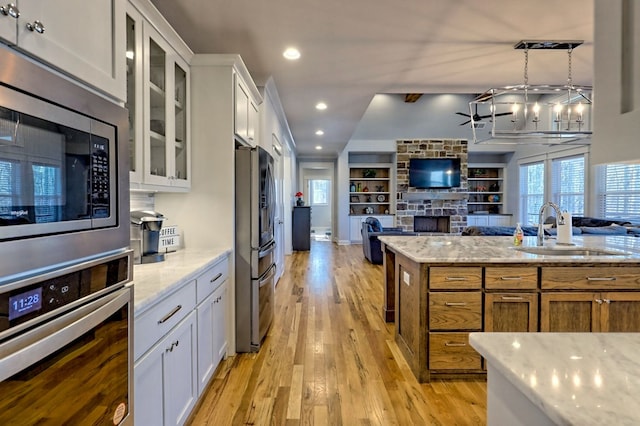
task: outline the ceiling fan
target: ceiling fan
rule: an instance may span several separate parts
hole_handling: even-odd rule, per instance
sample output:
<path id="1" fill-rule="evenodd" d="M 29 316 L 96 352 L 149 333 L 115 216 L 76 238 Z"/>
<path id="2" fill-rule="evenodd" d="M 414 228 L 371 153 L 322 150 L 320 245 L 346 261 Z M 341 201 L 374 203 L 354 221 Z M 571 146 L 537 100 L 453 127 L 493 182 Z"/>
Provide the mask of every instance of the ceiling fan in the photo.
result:
<path id="1" fill-rule="evenodd" d="M 470 119 L 460 124 L 460 127 L 469 123 L 473 120 L 475 122 L 481 121 L 482 119 L 491 117 L 495 115 L 496 117 L 499 116 L 511 115 L 513 113 L 509 112 L 506 112 L 493 114 L 481 115 L 478 114 L 478 105 L 476 102 L 475 107 L 475 113 L 472 115 L 466 113 L 460 112 L 456 112 L 456 114 L 464 116 L 469 118 Z"/>

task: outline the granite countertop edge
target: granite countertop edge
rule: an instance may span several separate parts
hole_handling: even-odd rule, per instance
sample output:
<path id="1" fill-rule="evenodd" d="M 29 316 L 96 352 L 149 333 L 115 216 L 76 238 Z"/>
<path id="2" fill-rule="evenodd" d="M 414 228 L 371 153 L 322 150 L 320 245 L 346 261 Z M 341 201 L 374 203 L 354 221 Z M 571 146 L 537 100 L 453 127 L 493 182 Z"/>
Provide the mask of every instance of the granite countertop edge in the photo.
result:
<path id="1" fill-rule="evenodd" d="M 533 404 L 543 411 L 555 424 L 608 424 L 612 422 L 619 424 L 637 424 L 640 417 L 635 409 L 640 373 L 635 356 L 640 346 L 640 337 L 636 333 L 489 333 L 476 332 L 469 335 L 469 342 L 488 362 L 493 368 L 521 392 Z M 602 377 L 600 381 L 586 380 L 596 374 Z M 583 377 L 579 382 L 574 382 L 574 373 Z M 535 385 L 531 383 L 532 374 L 537 378 Z M 551 379 L 555 372 L 557 376 L 557 384 Z"/>
<path id="2" fill-rule="evenodd" d="M 379 235 L 378 239 L 394 251 L 401 254 L 418 263 L 454 263 L 458 264 L 495 263 L 511 263 L 554 264 L 565 263 L 578 264 L 582 263 L 587 264 L 599 263 L 608 264 L 640 264 L 640 238 L 629 236 L 586 236 L 574 237 L 573 241 L 576 246 L 611 250 L 625 252 L 626 256 L 590 256 L 538 255 L 514 250 L 513 237 L 505 236 L 468 236 L 452 235 L 444 236 L 440 235 L 424 236 L 391 236 Z M 523 238 L 523 247 L 536 247 L 536 236 L 528 236 Z M 545 240 L 544 245 L 550 247 L 556 247 L 556 240 Z"/>
<path id="3" fill-rule="evenodd" d="M 134 290 L 134 316 L 139 316 L 163 298 L 175 292 L 193 280 L 200 274 L 232 252 L 230 248 L 221 247 L 208 249 L 184 249 L 171 253 L 166 253 L 164 262 L 134 265 L 133 278 L 132 282 Z"/>

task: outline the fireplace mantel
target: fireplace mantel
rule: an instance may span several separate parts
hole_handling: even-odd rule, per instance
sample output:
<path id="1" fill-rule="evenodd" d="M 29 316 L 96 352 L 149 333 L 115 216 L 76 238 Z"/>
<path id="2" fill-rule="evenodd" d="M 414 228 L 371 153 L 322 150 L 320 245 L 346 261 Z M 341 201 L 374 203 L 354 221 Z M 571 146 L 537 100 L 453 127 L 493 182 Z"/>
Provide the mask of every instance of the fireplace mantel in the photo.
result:
<path id="1" fill-rule="evenodd" d="M 401 194 L 402 200 L 412 201 L 433 200 L 468 200 L 468 192 L 405 192 Z"/>

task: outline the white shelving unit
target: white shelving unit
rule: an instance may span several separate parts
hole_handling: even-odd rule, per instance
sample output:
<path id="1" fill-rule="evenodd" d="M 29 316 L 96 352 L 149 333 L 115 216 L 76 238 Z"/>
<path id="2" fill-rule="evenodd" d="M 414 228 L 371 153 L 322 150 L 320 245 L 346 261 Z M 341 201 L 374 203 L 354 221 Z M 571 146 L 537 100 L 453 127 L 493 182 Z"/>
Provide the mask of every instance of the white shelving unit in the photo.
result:
<path id="1" fill-rule="evenodd" d="M 350 167 L 349 183 L 350 211 L 350 215 L 377 215 L 390 214 L 392 210 L 392 169 L 390 164 L 352 164 Z"/>
<path id="2" fill-rule="evenodd" d="M 468 208 L 469 214 L 500 214 L 504 213 L 504 195 L 505 181 L 504 164 L 498 163 L 490 164 L 470 164 L 468 167 L 468 185 L 469 191 Z"/>

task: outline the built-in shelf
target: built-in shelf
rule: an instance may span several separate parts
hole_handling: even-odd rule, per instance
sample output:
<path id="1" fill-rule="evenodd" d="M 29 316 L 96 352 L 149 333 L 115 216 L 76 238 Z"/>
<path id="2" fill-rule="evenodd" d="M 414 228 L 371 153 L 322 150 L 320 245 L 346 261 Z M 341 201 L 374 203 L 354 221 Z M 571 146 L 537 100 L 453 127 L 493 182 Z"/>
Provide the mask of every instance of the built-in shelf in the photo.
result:
<path id="1" fill-rule="evenodd" d="M 504 176 L 504 164 L 492 163 L 490 164 L 469 164 L 468 169 L 468 200 L 467 205 L 469 214 L 482 213 L 503 214 L 504 194 L 505 183 Z"/>

